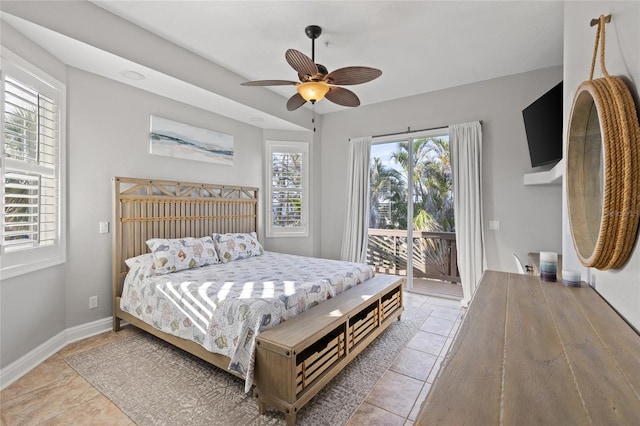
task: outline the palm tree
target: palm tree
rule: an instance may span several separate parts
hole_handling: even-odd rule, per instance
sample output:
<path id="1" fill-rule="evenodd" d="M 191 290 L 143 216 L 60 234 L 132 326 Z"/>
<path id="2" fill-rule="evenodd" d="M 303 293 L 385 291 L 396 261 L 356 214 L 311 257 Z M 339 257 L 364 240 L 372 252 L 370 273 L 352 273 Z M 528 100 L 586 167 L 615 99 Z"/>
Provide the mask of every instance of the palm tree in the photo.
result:
<path id="1" fill-rule="evenodd" d="M 431 268 L 436 269 L 441 275 L 446 275 L 448 264 L 448 245 L 442 238 L 417 237 L 414 235 L 413 257 L 414 261 L 414 268 L 425 268 L 425 272 Z M 414 231 L 419 232 L 442 232 L 442 225 L 430 214 L 422 209 L 414 218 Z"/>
<path id="2" fill-rule="evenodd" d="M 437 138 L 431 140 L 430 146 L 432 159 L 427 164 L 423 171 L 421 178 L 427 190 L 427 196 L 424 200 L 424 208 L 431 213 L 436 220 L 440 223 L 444 231 L 451 231 L 455 229 L 454 222 L 453 197 L 451 171 L 448 145 L 448 141 L 443 138 Z"/>
<path id="3" fill-rule="evenodd" d="M 396 195 L 404 193 L 404 185 L 401 174 L 396 170 L 385 166 L 379 157 L 374 157 L 371 162 L 370 167 L 370 213 L 369 228 L 375 228 L 386 227 L 395 223 L 393 212 L 394 208 L 392 207 L 391 224 L 383 224 L 380 217 L 380 204 L 382 201 L 391 202 L 391 206 L 396 206 L 399 202 Z"/>
<path id="4" fill-rule="evenodd" d="M 33 186 L 32 179 L 25 178 L 22 173 L 15 173 L 5 170 L 4 211 L 6 224 L 2 231 L 4 241 L 28 239 L 28 235 L 32 230 L 33 222 L 29 215 L 36 211 L 38 207 L 33 198 L 29 196 L 33 190 L 28 188 Z M 4 155 L 8 158 L 14 158 L 20 160 L 37 159 L 37 144 L 29 143 L 31 141 L 37 141 L 38 121 L 38 115 L 36 111 L 24 109 L 6 109 L 5 114 Z M 6 235 L 8 229 L 16 235 Z"/>
<path id="5" fill-rule="evenodd" d="M 413 172 L 411 178 L 413 182 L 413 194 L 412 194 L 414 205 L 420 204 L 424 194 L 424 189 L 420 179 L 426 158 L 427 149 L 426 144 L 427 139 L 417 139 L 412 141 L 413 157 L 412 166 Z M 402 142 L 398 144 L 398 149 L 392 154 L 392 158 L 401 166 L 404 171 L 404 177 L 408 183 L 409 179 L 409 142 Z"/>
<path id="6" fill-rule="evenodd" d="M 22 109 L 6 110 L 5 117 L 4 154 L 9 158 L 15 158 L 20 160 L 27 159 L 37 159 L 37 144 L 30 143 L 30 141 L 37 141 L 38 125 L 38 116 L 37 111 L 34 111 L 20 108 Z"/>
<path id="7" fill-rule="evenodd" d="M 448 142 L 445 138 L 421 138 L 412 141 L 413 157 L 412 170 L 413 191 L 412 195 L 414 204 L 415 217 L 422 211 L 426 211 L 440 223 L 445 231 L 454 230 L 453 207 L 453 194 L 451 190 L 451 177 Z M 398 143 L 398 150 L 392 154 L 392 158 L 401 166 L 404 171 L 403 178 L 408 179 L 409 161 L 409 142 Z"/>
<path id="8" fill-rule="evenodd" d="M 300 224 L 302 204 L 301 196 L 302 162 L 302 155 L 298 153 L 274 153 L 272 160 L 273 174 L 274 178 L 273 199 L 273 220 L 280 226 L 296 226 Z"/>

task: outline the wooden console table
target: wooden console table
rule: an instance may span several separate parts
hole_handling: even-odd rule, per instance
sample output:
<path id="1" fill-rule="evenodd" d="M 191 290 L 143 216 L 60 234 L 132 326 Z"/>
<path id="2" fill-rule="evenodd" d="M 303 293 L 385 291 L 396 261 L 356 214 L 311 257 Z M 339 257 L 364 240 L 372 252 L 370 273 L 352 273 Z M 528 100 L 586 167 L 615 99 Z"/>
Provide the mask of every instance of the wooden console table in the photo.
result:
<path id="1" fill-rule="evenodd" d="M 640 336 L 591 288 L 584 283 L 582 288 L 568 288 L 557 282 L 542 282 L 536 276 L 486 271 L 445 362 L 418 414 L 415 425 L 637 425 L 640 418 Z"/>

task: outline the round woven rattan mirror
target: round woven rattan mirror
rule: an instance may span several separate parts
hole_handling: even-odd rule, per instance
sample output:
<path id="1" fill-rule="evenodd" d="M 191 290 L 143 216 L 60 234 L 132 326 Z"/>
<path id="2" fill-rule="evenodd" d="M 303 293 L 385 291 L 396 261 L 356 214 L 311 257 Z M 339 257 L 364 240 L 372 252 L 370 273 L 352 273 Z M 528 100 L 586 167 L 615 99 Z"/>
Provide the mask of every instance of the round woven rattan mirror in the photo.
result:
<path id="1" fill-rule="evenodd" d="M 604 182 L 604 161 L 601 132 L 597 108 L 588 87 L 583 87 L 581 91 L 576 94 L 572 111 L 568 139 L 567 162 L 567 188 L 570 217 L 574 244 L 582 263 L 591 263 L 600 233 L 602 214 Z"/>
<path id="2" fill-rule="evenodd" d="M 607 18 L 601 16 L 599 20 L 590 78 L 579 86 L 574 97 L 570 115 L 568 135 L 566 182 L 568 212 L 573 242 L 578 258 L 583 265 L 603 270 L 621 267 L 627 260 L 634 246 L 640 218 L 640 127 L 634 101 L 627 86 L 621 78 L 608 75 L 604 63 L 604 26 Z M 603 78 L 592 79 L 599 42 L 601 51 L 600 60 Z"/>

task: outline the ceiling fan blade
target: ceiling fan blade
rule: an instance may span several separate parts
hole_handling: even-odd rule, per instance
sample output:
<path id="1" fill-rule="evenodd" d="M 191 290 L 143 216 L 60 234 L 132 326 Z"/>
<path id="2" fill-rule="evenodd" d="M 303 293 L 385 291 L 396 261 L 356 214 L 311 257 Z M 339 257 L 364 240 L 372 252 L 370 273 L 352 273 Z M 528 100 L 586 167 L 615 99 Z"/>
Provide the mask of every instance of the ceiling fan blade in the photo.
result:
<path id="1" fill-rule="evenodd" d="M 325 98 L 332 102 L 343 106 L 352 107 L 356 107 L 360 105 L 359 98 L 351 91 L 347 89 L 340 87 L 330 87 L 330 89 L 325 96 Z"/>
<path id="2" fill-rule="evenodd" d="M 300 52 L 294 49 L 288 49 L 285 54 L 285 57 L 290 66 L 295 70 L 302 76 L 312 76 L 318 73 L 318 68 L 311 58 Z"/>
<path id="3" fill-rule="evenodd" d="M 287 104 L 287 108 L 289 111 L 293 111 L 297 109 L 306 103 L 306 100 L 298 93 L 297 93 L 291 97 L 288 101 Z"/>
<path id="4" fill-rule="evenodd" d="M 282 80 L 261 80 L 257 81 L 252 81 L 241 83 L 242 86 L 271 86 L 290 85 L 294 85 L 298 84 L 297 82 Z"/>
<path id="5" fill-rule="evenodd" d="M 342 85 L 352 85 L 365 83 L 377 78 L 382 74 L 381 70 L 369 67 L 357 66 L 352 66 L 350 67 L 340 68 L 326 75 L 323 80 L 329 84 Z"/>

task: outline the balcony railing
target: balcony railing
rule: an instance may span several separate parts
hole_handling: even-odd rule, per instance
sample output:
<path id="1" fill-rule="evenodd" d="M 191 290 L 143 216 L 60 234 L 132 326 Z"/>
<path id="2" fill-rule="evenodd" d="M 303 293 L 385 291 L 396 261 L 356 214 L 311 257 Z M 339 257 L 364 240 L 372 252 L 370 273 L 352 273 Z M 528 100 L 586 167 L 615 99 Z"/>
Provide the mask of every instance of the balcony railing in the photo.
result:
<path id="1" fill-rule="evenodd" d="M 455 232 L 413 232 L 413 278 L 426 278 L 460 283 L 460 278 L 457 266 L 457 258 Z M 408 234 L 407 230 L 377 229 L 368 229 L 367 263 L 375 268 L 376 272 L 398 275 L 407 275 L 407 269 L 408 249 L 407 251 Z"/>

